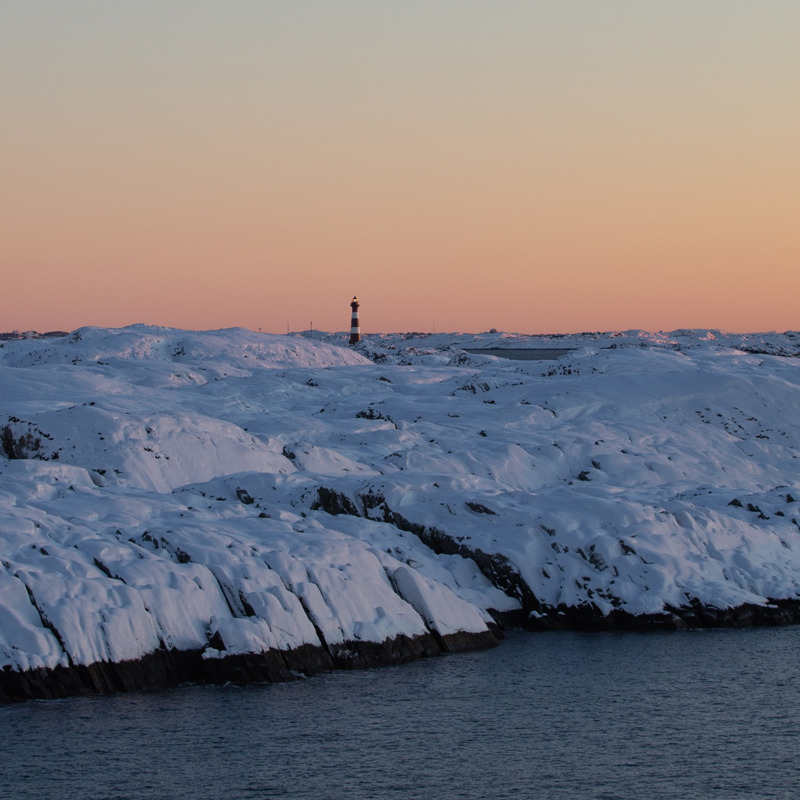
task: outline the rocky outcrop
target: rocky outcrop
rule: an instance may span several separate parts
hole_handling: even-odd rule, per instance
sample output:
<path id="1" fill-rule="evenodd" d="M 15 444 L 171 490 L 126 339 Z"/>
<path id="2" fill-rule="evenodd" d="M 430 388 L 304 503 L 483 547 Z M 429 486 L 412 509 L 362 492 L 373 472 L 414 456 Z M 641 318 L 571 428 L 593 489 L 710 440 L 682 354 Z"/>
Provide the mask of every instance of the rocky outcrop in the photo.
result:
<path id="1" fill-rule="evenodd" d="M 495 586 L 520 602 L 520 610 L 501 613 L 490 609 L 498 628 L 516 627 L 531 631 L 576 630 L 587 631 L 635 630 L 642 631 L 711 628 L 735 628 L 800 624 L 800 600 L 770 598 L 767 605 L 748 603 L 722 608 L 711 606 L 694 599 L 683 606 L 666 606 L 661 613 L 633 614 L 619 607 L 606 614 L 593 603 L 551 606 L 540 601 L 525 581 L 513 563 L 504 555 L 471 548 L 443 530 L 411 521 L 391 508 L 384 496 L 370 489 L 359 493 L 356 499 L 362 510 L 347 496 L 330 488 L 320 487 L 317 500 L 313 507 L 334 515 L 347 514 L 383 520 L 403 531 L 412 533 L 438 554 L 452 555 L 457 554 L 473 560 L 482 572 Z"/>
<path id="2" fill-rule="evenodd" d="M 412 533 L 437 554 L 458 555 L 473 560 L 493 585 L 520 602 L 523 611 L 499 615 L 499 619 L 505 623 L 518 624 L 532 611 L 540 611 L 541 604 L 527 585 L 517 570 L 503 554 L 487 553 L 477 548 L 470 548 L 446 532 L 434 526 L 427 526 L 411 521 L 390 507 L 382 495 L 371 490 L 360 493 L 358 497 L 361 507 L 361 512 L 348 496 L 331 488 L 319 487 L 317 501 L 312 504 L 312 509 L 325 511 L 333 515 L 346 514 L 384 521 L 403 531 Z"/>
<path id="3" fill-rule="evenodd" d="M 208 657 L 209 650 L 173 651 L 159 650 L 140 659 L 120 662 L 100 662 L 89 665 L 60 666 L 53 669 L 37 669 L 19 672 L 8 668 L 0 672 L 0 703 L 91 695 L 169 687 L 188 683 L 243 684 L 286 682 L 336 669 L 355 669 L 399 664 L 422 658 L 471 649 L 485 649 L 498 644 L 494 634 L 463 632 L 442 637 L 432 634 L 416 637 L 398 636 L 383 642 L 351 641 L 327 648 L 308 645 L 289 651 L 272 650 L 264 653 L 248 653 Z"/>
<path id="4" fill-rule="evenodd" d="M 786 599 L 771 599 L 768 605 L 744 604 L 735 607 L 717 608 L 696 602 L 683 607 L 667 607 L 663 613 L 634 615 L 619 608 L 608 614 L 603 614 L 594 606 L 588 604 L 577 606 L 560 606 L 556 608 L 545 608 L 543 612 L 530 615 L 519 626 L 531 631 L 574 630 L 589 631 L 632 630 L 644 631 L 701 629 L 706 628 L 740 628 L 758 626 L 775 626 L 800 624 L 800 600 Z"/>

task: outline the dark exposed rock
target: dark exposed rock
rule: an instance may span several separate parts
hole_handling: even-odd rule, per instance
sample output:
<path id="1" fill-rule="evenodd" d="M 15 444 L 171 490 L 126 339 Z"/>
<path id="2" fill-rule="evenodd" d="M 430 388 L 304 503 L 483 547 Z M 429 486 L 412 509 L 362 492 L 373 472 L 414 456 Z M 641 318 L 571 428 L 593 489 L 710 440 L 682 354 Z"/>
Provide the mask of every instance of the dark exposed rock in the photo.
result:
<path id="1" fill-rule="evenodd" d="M 311 504 L 311 510 L 322 510 L 334 516 L 341 514 L 352 516 L 360 516 L 358 510 L 351 500 L 345 495 L 339 492 L 320 486 L 318 489 L 318 500 Z"/>
<path id="2" fill-rule="evenodd" d="M 777 626 L 793 624 L 800 624 L 800 601 L 792 599 L 769 600 L 769 605 L 744 604 L 736 607 L 722 609 L 704 605 L 696 601 L 681 607 L 667 607 L 663 613 L 635 615 L 618 608 L 605 615 L 595 606 L 588 604 L 570 607 L 561 605 L 556 608 L 547 608 L 542 613 L 528 617 L 520 627 L 533 631 L 564 630 L 598 631 L 627 630 L 646 631 L 709 628 L 738 628 L 758 626 Z"/>
<path id="3" fill-rule="evenodd" d="M 253 497 L 245 489 L 241 488 L 236 488 L 236 495 L 239 500 L 242 504 L 249 505 L 253 504 L 255 501 Z"/>
<path id="4" fill-rule="evenodd" d="M 484 505 L 480 503 L 472 501 L 465 501 L 468 508 L 477 513 L 492 515 L 496 515 L 496 512 Z"/>
<path id="5" fill-rule="evenodd" d="M 357 641 L 347 642 L 328 648 L 308 644 L 290 651 L 273 650 L 262 653 L 237 654 L 204 658 L 201 650 L 181 651 L 160 650 L 137 660 L 114 663 L 100 662 L 87 666 L 77 665 L 19 672 L 6 668 L 0 672 L 0 703 L 133 691 L 148 688 L 173 687 L 183 683 L 240 684 L 284 682 L 334 669 L 353 669 L 396 664 L 464 649 L 486 648 L 498 643 L 491 634 L 456 635 L 440 638 L 430 634 L 418 637 L 398 636 L 380 643 Z M 222 645 L 221 640 L 210 644 Z"/>
<path id="6" fill-rule="evenodd" d="M 595 605 L 585 604 L 577 606 L 567 606 L 562 604 L 556 607 L 543 607 L 542 612 L 529 616 L 520 627 L 532 631 L 572 630 L 589 631 L 631 630 L 675 630 L 679 627 L 672 614 L 665 612 L 661 614 L 634 615 L 617 608 L 608 614 L 603 614 Z"/>
<path id="7" fill-rule="evenodd" d="M 397 427 L 393 420 L 389 415 L 385 415 L 381 412 L 376 410 L 374 407 L 370 406 L 367 410 L 360 410 L 355 415 L 356 418 L 361 418 L 371 420 L 378 420 L 390 422 L 395 428 Z"/>
<path id="8" fill-rule="evenodd" d="M 736 628 L 758 626 L 776 626 L 800 623 L 800 600 L 789 598 L 785 599 L 769 599 L 769 605 L 744 604 L 731 608 L 720 609 L 703 605 L 696 600 L 687 606 L 668 610 L 679 618 L 686 628 L 708 628 L 715 627 Z"/>
<path id="9" fill-rule="evenodd" d="M 432 633 L 417 637 L 411 637 L 400 635 L 380 643 L 364 641 L 352 641 L 328 646 L 335 667 L 339 669 L 354 669 L 408 662 L 419 658 L 437 655 L 441 652 Z"/>
<path id="10" fill-rule="evenodd" d="M 51 699 L 61 697 L 129 691 L 150 687 L 164 687 L 199 680 L 202 673 L 203 660 L 199 651 L 170 651 L 162 650 L 148 655 L 139 660 L 116 663 L 99 662 L 88 666 L 75 665 L 67 667 L 57 667 L 53 670 L 37 669 L 18 673 L 7 668 L 0 672 L 0 702 L 11 702 L 32 699 Z"/>
<path id="11" fill-rule="evenodd" d="M 0 432 L 0 449 L 5 457 L 9 459 L 15 459 L 19 457 L 17 453 L 16 444 L 11 427 L 7 425 Z"/>
<path id="12" fill-rule="evenodd" d="M 502 636 L 498 629 L 494 631 L 474 632 L 462 631 L 442 636 L 435 634 L 439 647 L 443 652 L 450 653 L 488 649 L 497 645 Z"/>
<path id="13" fill-rule="evenodd" d="M 45 460 L 40 452 L 41 446 L 41 439 L 33 434 L 30 430 L 15 437 L 14 433 L 10 426 L 6 424 L 0 432 L 0 451 L 10 460 L 30 458 L 38 458 Z"/>

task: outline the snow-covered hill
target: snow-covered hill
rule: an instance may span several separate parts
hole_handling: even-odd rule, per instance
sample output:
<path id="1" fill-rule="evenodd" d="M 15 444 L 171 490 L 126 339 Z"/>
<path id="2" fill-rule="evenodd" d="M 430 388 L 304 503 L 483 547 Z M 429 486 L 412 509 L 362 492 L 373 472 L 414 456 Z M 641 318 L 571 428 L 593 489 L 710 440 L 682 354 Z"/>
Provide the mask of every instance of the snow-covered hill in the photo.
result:
<path id="1" fill-rule="evenodd" d="M 732 624 L 797 620 L 800 590 L 800 340 L 797 334 L 732 335 L 716 331 L 638 332 L 542 337 L 501 334 L 375 335 L 350 349 L 343 334 L 269 335 L 242 330 L 199 332 L 137 326 L 121 329 L 82 329 L 62 338 L 5 340 L 0 352 L 0 699 L 131 687 L 183 679 L 285 679 L 298 672 L 396 661 L 447 650 L 492 644 L 493 618 L 531 627 Z M 557 361 L 517 361 L 467 351 L 492 348 L 564 348 Z"/>

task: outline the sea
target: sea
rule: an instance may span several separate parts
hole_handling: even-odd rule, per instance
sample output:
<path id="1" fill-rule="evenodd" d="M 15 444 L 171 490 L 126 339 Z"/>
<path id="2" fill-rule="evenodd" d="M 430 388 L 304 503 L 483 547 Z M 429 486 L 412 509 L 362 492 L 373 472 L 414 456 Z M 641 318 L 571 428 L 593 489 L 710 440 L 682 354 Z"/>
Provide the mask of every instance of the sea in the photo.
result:
<path id="1" fill-rule="evenodd" d="M 272 800 L 412 800 L 471 800 L 690 799 L 797 798 L 800 788 L 800 627 L 658 633 L 511 632 L 497 649 L 427 659 L 402 666 L 326 674 L 282 685 L 191 687 L 110 696 L 33 702 L 0 707 L 0 798 L 19 800 L 218 798 Z"/>

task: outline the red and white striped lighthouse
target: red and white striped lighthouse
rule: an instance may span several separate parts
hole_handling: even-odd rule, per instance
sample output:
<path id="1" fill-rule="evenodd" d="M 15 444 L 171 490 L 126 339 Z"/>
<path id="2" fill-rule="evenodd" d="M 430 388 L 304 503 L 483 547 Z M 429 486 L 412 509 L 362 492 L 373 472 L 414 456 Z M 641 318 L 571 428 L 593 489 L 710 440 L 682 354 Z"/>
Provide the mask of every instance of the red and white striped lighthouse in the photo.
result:
<path id="1" fill-rule="evenodd" d="M 354 296 L 351 302 L 352 315 L 351 316 L 351 326 L 349 342 L 351 345 L 360 342 L 360 330 L 358 316 L 359 303 L 356 296 Z"/>

